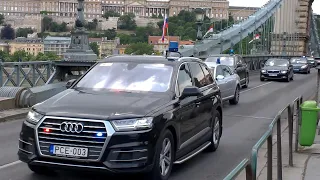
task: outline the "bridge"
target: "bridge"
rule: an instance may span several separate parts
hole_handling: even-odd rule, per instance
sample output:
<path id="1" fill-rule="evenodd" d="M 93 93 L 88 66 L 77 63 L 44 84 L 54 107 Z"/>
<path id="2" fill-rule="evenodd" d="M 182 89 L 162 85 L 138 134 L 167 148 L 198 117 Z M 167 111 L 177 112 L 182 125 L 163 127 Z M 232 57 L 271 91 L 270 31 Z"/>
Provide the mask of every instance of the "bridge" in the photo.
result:
<path id="1" fill-rule="evenodd" d="M 251 70 L 249 88 L 241 90 L 239 105 L 235 106 L 224 105 L 224 131 L 218 151 L 212 154 L 202 153 L 186 163 L 175 167 L 172 174 L 172 180 L 182 180 L 223 179 L 244 159 L 250 157 L 251 149 L 269 128 L 270 123 L 280 110 L 284 108 L 297 97 L 302 96 L 306 99 L 314 97 L 316 86 L 317 72 L 313 69 L 310 75 L 296 74 L 293 82 L 289 83 L 275 82 L 260 82 L 259 71 L 263 62 L 272 57 L 286 58 L 307 55 L 320 56 L 319 38 L 315 19 L 311 7 L 313 0 L 271 0 L 247 19 L 235 24 L 220 32 L 201 39 L 194 46 L 182 46 L 179 51 L 185 56 L 199 57 L 203 59 L 213 54 L 218 54 L 237 46 Z M 65 62 L 64 66 L 81 67 L 71 69 L 73 73 L 63 78 L 57 78 L 61 69 L 61 63 L 51 62 L 27 62 L 15 63 L 4 62 L 0 63 L 0 96 L 7 98 L 10 108 L 28 108 L 66 89 L 65 85 L 67 80 L 82 74 L 93 63 L 84 62 Z M 21 117 L 16 120 L 0 124 L 0 179 L 32 180 L 37 179 L 44 179 L 44 177 L 37 177 L 30 172 L 26 166 L 17 160 L 16 153 L 16 144 L 22 121 Z M 79 175 L 64 173 L 58 179 L 81 179 L 101 179 L 101 176 Z M 247 37 L 253 38 L 255 34 L 259 34 L 262 38 L 252 43 L 242 41 Z M 279 123 L 282 128 L 287 122 L 283 119 Z M 243 46 L 249 47 L 250 53 L 246 53 Z M 139 177 L 131 176 L 130 179 L 139 179 Z M 57 179 L 56 177 L 45 177 L 47 179 Z"/>

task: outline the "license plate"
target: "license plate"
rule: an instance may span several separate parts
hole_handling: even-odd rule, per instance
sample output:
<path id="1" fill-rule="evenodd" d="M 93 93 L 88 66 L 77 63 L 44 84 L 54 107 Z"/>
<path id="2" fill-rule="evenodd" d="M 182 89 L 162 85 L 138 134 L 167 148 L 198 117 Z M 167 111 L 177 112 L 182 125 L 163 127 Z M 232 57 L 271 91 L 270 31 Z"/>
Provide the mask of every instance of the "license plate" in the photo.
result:
<path id="1" fill-rule="evenodd" d="M 269 74 L 269 76 L 277 76 L 277 74 Z"/>
<path id="2" fill-rule="evenodd" d="M 294 69 L 295 71 L 299 71 L 299 69 Z"/>
<path id="3" fill-rule="evenodd" d="M 50 148 L 50 153 L 54 155 L 60 156 L 75 157 L 88 157 L 88 148 L 74 147 L 67 146 L 51 145 Z"/>

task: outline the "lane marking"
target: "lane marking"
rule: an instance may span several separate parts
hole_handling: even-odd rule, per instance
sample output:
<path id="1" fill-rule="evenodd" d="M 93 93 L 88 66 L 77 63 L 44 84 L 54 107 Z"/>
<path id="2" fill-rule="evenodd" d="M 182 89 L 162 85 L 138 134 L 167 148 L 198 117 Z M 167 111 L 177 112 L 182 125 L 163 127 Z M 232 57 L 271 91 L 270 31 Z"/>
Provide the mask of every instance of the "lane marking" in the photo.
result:
<path id="1" fill-rule="evenodd" d="M 241 95 L 242 93 L 250 91 L 261 87 L 269 84 L 273 82 L 268 82 L 263 84 L 262 84 L 254 87 L 240 92 Z"/>
<path id="2" fill-rule="evenodd" d="M 224 116 L 237 117 L 247 118 L 260 119 L 270 119 L 271 120 L 275 118 L 261 117 L 250 116 L 236 115 L 226 115 Z"/>
<path id="3" fill-rule="evenodd" d="M 12 166 L 22 163 L 22 161 L 18 160 L 19 161 L 15 161 L 4 165 L 0 166 L 0 170 L 7 168 L 11 166 Z"/>

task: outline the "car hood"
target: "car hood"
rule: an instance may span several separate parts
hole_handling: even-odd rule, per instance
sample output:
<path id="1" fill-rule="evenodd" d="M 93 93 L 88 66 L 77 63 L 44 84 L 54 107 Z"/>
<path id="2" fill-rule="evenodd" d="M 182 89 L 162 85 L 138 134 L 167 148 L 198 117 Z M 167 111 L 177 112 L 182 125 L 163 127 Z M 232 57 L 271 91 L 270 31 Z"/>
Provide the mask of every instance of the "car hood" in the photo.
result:
<path id="1" fill-rule="evenodd" d="M 266 66 L 262 69 L 267 70 L 288 70 L 288 67 L 280 66 Z"/>
<path id="2" fill-rule="evenodd" d="M 298 63 L 300 64 L 292 64 L 294 68 L 295 67 L 301 67 L 308 64 L 302 64 Z"/>
<path id="3" fill-rule="evenodd" d="M 149 113 L 171 101 L 170 95 L 164 93 L 160 95 L 155 93 L 152 94 L 148 93 L 140 93 L 118 92 L 109 92 L 105 93 L 89 92 L 78 91 L 73 89 L 68 89 L 60 93 L 45 101 L 34 106 L 34 110 L 45 115 L 50 116 L 57 116 L 70 117 L 81 118 L 104 119 L 130 118 L 135 117 L 140 117 L 144 116 Z"/>

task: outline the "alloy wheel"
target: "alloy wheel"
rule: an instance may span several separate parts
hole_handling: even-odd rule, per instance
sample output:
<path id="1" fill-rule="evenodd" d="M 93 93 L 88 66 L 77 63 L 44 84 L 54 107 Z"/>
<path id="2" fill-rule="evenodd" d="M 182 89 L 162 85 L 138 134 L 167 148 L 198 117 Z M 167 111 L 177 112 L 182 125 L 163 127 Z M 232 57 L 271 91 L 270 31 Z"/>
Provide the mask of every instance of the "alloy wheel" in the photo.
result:
<path id="1" fill-rule="evenodd" d="M 168 173 L 171 167 L 171 159 L 172 154 L 171 149 L 171 142 L 169 138 L 165 138 L 163 141 L 162 145 L 162 149 L 160 155 L 159 168 L 160 166 L 160 172 L 162 176 L 166 176 Z"/>
<path id="2" fill-rule="evenodd" d="M 215 145 L 219 143 L 220 135 L 220 123 L 218 117 L 215 117 L 214 123 L 215 123 L 213 127 L 213 142 Z"/>

